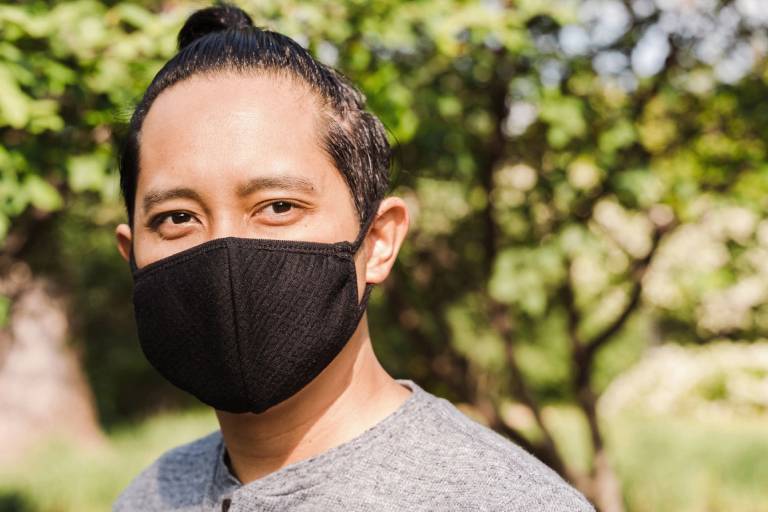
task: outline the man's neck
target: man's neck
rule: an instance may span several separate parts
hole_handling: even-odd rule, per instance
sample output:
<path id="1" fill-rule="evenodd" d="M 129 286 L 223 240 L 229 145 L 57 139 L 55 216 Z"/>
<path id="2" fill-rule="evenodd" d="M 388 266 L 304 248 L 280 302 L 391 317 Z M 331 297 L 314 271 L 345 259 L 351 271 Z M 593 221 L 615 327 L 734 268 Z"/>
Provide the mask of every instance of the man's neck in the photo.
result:
<path id="1" fill-rule="evenodd" d="M 323 372 L 294 396 L 260 414 L 238 414 L 216 411 L 232 469 L 241 482 L 248 483 L 296 462 L 312 457 L 355 438 L 393 412 L 407 399 L 410 391 L 393 380 L 380 365 L 373 351 L 367 329 L 366 321 L 362 321 L 358 329 L 343 350 Z"/>

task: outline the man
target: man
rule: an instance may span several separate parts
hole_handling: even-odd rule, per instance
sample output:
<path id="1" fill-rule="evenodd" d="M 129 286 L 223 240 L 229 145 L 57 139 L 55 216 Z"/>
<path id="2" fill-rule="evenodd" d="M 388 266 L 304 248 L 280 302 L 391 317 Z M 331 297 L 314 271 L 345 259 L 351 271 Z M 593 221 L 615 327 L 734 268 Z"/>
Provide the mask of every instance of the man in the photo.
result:
<path id="1" fill-rule="evenodd" d="M 132 118 L 131 132 L 121 160 L 121 182 L 130 221 L 116 228 L 119 251 L 131 264 L 135 281 L 134 302 L 140 342 L 149 361 L 170 381 L 215 408 L 221 431 L 170 451 L 139 475 L 117 500 L 114 510 L 352 510 L 593 510 L 584 498 L 538 461 L 502 437 L 463 416 L 452 405 L 425 392 L 413 382 L 393 380 L 380 365 L 372 349 L 365 311 L 369 288 L 387 278 L 408 229 L 408 212 L 402 199 L 387 196 L 389 148 L 381 122 L 365 110 L 364 98 L 340 74 L 315 61 L 302 47 L 283 35 L 254 28 L 248 15 L 231 6 L 218 6 L 193 13 L 179 35 L 180 51 L 156 76 Z"/>

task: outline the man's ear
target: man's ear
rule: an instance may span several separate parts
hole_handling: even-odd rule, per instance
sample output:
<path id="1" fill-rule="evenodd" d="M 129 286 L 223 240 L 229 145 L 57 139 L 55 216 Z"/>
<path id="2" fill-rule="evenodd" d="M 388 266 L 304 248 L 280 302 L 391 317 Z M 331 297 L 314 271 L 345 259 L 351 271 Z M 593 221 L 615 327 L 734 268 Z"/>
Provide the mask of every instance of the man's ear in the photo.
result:
<path id="1" fill-rule="evenodd" d="M 124 223 L 118 225 L 115 231 L 118 251 L 126 261 L 129 261 L 132 248 L 132 232 L 129 225 Z"/>
<path id="2" fill-rule="evenodd" d="M 365 242 L 367 257 L 365 279 L 367 283 L 377 284 L 383 282 L 389 274 L 395 262 L 398 253 L 407 233 L 409 225 L 409 214 L 405 202 L 399 197 L 387 197 L 380 203 L 377 214 Z"/>

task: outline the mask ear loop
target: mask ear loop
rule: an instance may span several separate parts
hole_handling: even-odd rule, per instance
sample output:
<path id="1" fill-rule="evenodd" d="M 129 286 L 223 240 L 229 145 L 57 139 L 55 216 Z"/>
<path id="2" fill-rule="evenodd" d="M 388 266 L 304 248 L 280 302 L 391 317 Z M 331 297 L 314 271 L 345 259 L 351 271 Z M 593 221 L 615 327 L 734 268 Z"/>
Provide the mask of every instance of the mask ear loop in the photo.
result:
<path id="1" fill-rule="evenodd" d="M 135 274 L 138 270 L 138 268 L 135 259 L 134 252 L 135 254 L 133 240 L 132 238 L 129 256 L 129 263 L 132 274 Z"/>
<path id="2" fill-rule="evenodd" d="M 351 245 L 354 253 L 357 253 L 366 237 L 368 233 L 370 228 L 375 220 L 377 216 L 378 207 L 379 203 L 375 203 L 370 209 L 365 221 L 361 226 L 360 230 L 356 238 Z"/>
<path id="3" fill-rule="evenodd" d="M 371 227 L 377 216 L 379 203 L 377 201 L 370 209 L 366 219 L 361 227 L 357 237 L 351 245 L 352 246 L 353 254 L 357 253 L 368 234 Z M 358 313 L 355 325 L 357 325 L 365 312 L 367 307 L 367 303 L 374 285 L 370 283 L 366 283 L 365 289 L 362 297 L 358 305 Z"/>

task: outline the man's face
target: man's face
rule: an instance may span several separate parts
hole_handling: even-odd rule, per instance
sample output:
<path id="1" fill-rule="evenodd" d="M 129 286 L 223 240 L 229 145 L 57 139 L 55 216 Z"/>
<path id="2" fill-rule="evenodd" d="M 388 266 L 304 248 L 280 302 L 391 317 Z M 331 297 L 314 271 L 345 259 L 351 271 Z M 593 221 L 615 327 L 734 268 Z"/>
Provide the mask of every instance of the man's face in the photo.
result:
<path id="1" fill-rule="evenodd" d="M 194 76 L 165 90 L 154 102 L 144 122 L 140 138 L 140 163 L 132 232 L 120 244 L 132 241 L 137 267 L 143 266 L 209 240 L 228 236 L 312 241 L 331 243 L 356 238 L 359 224 L 351 194 L 343 178 L 321 146 L 321 122 L 316 99 L 309 91 L 287 79 L 270 76 L 251 76 L 224 74 Z M 358 258 L 358 289 L 362 289 L 360 262 L 364 258 Z"/>

